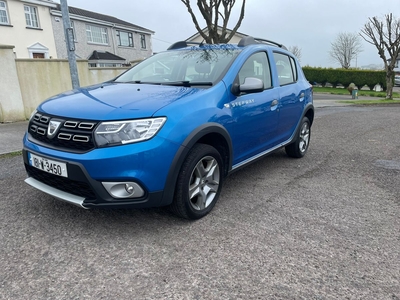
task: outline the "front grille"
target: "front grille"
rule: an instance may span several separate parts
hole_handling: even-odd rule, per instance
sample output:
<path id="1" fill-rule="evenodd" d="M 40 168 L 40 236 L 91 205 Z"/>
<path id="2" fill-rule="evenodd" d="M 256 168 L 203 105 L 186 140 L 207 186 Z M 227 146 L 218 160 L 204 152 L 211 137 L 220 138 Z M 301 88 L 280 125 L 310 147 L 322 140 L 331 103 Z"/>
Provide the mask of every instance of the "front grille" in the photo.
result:
<path id="1" fill-rule="evenodd" d="M 73 119 L 64 119 L 53 116 L 40 113 L 36 113 L 30 121 L 28 131 L 34 139 L 51 148 L 66 150 L 70 150 L 72 152 L 86 152 L 95 148 L 95 145 L 93 137 L 93 133 L 97 125 L 97 122 L 93 121 Z M 54 123 L 59 123 L 58 127 L 53 127 Z M 54 129 L 54 135 L 50 135 L 52 134 Z"/>
<path id="2" fill-rule="evenodd" d="M 26 164 L 25 165 L 26 170 L 29 176 L 41 182 L 50 186 L 68 193 L 83 197 L 87 200 L 92 200 L 96 199 L 95 194 L 89 184 L 85 182 L 77 181 L 67 178 L 48 173 L 35 168 Z"/>

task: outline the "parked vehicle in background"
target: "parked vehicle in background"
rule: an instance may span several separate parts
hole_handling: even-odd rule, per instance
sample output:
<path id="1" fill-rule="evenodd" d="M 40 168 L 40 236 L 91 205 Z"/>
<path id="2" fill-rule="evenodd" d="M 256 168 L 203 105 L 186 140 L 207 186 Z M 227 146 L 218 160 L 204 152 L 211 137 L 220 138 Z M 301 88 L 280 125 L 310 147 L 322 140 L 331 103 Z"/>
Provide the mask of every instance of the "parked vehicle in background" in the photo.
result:
<path id="1" fill-rule="evenodd" d="M 396 86 L 400 86 L 400 75 L 395 75 L 394 85 Z"/>
<path id="2" fill-rule="evenodd" d="M 296 58 L 281 45 L 270 41 L 245 37 L 237 44 L 208 45 L 204 44 L 189 45 L 185 42 L 175 43 L 166 51 L 150 57 L 115 79 L 105 83 L 60 94 L 42 103 L 32 115 L 24 141 L 23 157 L 28 176 L 25 181 L 32 186 L 59 199 L 72 203 L 84 208 L 103 207 L 147 207 L 168 206 L 179 216 L 190 219 L 202 218 L 212 210 L 220 194 L 225 177 L 234 171 L 284 146 L 290 157 L 301 158 L 307 153 L 314 114 L 312 87 L 306 79 Z"/>

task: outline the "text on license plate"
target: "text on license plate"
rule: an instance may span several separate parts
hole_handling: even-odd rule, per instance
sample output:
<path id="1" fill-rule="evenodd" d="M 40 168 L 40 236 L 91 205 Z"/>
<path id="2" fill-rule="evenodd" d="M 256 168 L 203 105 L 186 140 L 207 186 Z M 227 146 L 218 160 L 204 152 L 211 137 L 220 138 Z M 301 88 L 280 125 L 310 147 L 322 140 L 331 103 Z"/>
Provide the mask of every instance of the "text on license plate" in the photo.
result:
<path id="1" fill-rule="evenodd" d="M 60 162 L 52 160 L 35 155 L 31 153 L 28 153 L 29 164 L 34 167 L 43 171 L 60 176 L 64 177 L 68 177 L 67 168 L 65 163 Z"/>

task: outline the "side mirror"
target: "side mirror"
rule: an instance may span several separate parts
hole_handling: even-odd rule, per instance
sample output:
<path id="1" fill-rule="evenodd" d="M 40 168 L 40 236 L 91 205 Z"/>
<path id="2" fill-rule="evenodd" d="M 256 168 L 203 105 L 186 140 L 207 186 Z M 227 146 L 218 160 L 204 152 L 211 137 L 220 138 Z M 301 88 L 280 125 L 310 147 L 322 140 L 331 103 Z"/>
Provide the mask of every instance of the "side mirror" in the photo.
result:
<path id="1" fill-rule="evenodd" d="M 234 84 L 232 87 L 232 91 L 235 95 L 239 95 L 241 93 L 253 93 L 262 92 L 264 89 L 264 85 L 262 80 L 258 78 L 252 77 L 247 77 L 242 85 Z"/>

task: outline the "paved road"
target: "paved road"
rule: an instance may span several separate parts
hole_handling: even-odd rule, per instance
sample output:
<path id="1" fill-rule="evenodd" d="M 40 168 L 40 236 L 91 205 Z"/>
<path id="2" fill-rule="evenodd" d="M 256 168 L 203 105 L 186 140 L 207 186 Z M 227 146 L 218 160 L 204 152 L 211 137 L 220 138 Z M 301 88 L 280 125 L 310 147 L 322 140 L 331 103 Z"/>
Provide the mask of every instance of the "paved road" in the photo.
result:
<path id="1" fill-rule="evenodd" d="M 227 179 L 220 199 L 212 213 L 202 220 L 190 222 L 179 219 L 161 209 L 135 210 L 84 210 L 56 201 L 22 183 L 25 176 L 20 157 L 0 158 L 0 299 L 374 299 L 400 299 L 400 168 L 400 107 L 333 107 L 318 109 L 312 135 L 312 143 L 307 156 L 299 160 L 287 158 L 283 151 L 279 151 L 253 165 L 240 170 Z"/>
<path id="2" fill-rule="evenodd" d="M 22 150 L 22 141 L 24 133 L 26 130 L 29 122 L 23 121 L 24 122 L 6 123 L 0 123 L 0 155 L 7 153 L 18 151 Z"/>

